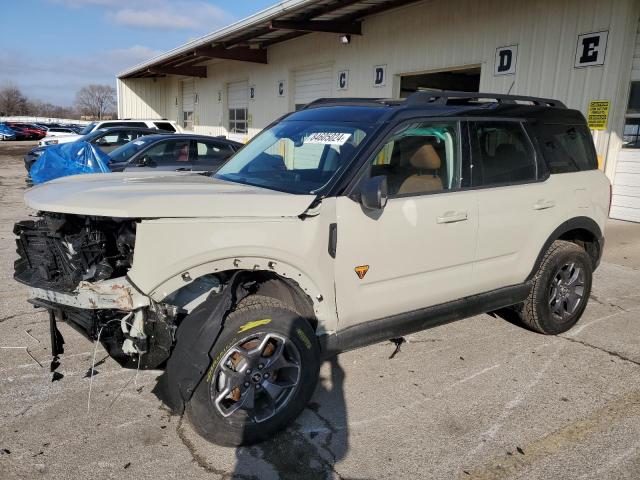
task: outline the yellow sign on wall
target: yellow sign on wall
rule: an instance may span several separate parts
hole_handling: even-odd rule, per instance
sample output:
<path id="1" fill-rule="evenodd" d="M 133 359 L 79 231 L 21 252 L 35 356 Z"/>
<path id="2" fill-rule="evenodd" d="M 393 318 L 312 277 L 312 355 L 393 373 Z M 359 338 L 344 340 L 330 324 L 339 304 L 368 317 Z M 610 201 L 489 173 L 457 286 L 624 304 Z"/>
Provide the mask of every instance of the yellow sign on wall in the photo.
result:
<path id="1" fill-rule="evenodd" d="M 589 103 L 588 116 L 588 125 L 589 129 L 594 130 L 604 130 L 607 128 L 609 109 L 610 105 L 610 101 L 602 101 L 592 101 Z"/>

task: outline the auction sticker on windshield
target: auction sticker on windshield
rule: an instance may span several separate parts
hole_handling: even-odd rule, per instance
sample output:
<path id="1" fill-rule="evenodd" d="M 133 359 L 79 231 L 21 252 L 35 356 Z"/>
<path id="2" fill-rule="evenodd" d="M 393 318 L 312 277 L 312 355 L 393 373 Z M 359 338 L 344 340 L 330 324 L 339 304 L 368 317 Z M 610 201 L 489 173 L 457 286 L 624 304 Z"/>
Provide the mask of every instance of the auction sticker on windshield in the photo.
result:
<path id="1" fill-rule="evenodd" d="M 333 132 L 317 132 L 311 134 L 303 140 L 305 144 L 316 144 L 337 145 L 341 146 L 351 137 L 351 133 Z"/>

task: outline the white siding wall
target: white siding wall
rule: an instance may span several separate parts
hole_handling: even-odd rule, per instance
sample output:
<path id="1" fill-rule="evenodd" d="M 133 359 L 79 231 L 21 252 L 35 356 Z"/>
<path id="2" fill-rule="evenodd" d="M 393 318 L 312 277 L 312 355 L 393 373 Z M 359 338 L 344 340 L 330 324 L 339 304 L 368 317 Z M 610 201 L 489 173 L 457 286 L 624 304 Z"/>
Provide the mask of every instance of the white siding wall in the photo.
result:
<path id="1" fill-rule="evenodd" d="M 196 79 L 196 89 L 200 95 L 196 116 L 196 131 L 209 134 L 224 134 L 226 130 L 226 98 L 217 103 L 217 92 L 221 90 L 226 97 L 226 84 L 243 80 L 256 87 L 256 99 L 249 102 L 250 136 L 278 117 L 294 108 L 294 71 L 332 65 L 333 96 L 398 96 L 401 73 L 434 71 L 469 65 L 480 65 L 482 69 L 480 90 L 491 92 L 522 94 L 557 98 L 585 113 L 590 100 L 608 100 L 612 101 L 609 127 L 615 134 L 597 133 L 595 137 L 598 153 L 604 158 L 610 150 L 606 173 L 613 176 L 629 82 L 640 2 L 633 0 L 482 0 L 431 0 L 389 11 L 363 21 L 363 36 L 353 36 L 350 45 L 341 45 L 334 34 L 316 33 L 273 46 L 269 50 L 269 65 L 229 61 L 208 63 L 208 79 Z M 151 112 L 172 118 L 171 105 L 171 79 L 148 80 L 126 79 L 120 89 L 120 116 L 148 116 Z M 573 68 L 577 34 L 609 29 L 606 62 L 603 67 Z M 495 47 L 518 43 L 517 74 L 510 76 L 493 76 Z M 387 80 L 385 87 L 373 88 L 373 66 L 387 64 Z M 349 70 L 349 89 L 336 90 L 337 71 Z M 277 97 L 276 88 L 278 80 L 286 81 L 285 97 Z"/>

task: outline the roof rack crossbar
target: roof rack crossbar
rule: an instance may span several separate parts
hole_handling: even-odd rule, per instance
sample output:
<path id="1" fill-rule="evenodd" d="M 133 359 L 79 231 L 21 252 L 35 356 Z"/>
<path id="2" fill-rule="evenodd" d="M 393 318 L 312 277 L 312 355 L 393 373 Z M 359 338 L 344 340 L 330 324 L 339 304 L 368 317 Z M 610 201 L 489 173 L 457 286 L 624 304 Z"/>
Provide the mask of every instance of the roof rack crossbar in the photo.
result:
<path id="1" fill-rule="evenodd" d="M 434 103 L 446 105 L 450 99 L 467 99 L 471 100 L 478 99 L 494 99 L 497 103 L 506 104 L 514 104 L 518 101 L 527 101 L 539 106 L 545 106 L 561 108 L 566 108 L 565 104 L 558 100 L 538 97 L 475 92 L 445 91 L 436 92 L 428 91 L 418 91 L 409 96 L 406 101 L 405 105 L 409 106 L 427 103 Z"/>

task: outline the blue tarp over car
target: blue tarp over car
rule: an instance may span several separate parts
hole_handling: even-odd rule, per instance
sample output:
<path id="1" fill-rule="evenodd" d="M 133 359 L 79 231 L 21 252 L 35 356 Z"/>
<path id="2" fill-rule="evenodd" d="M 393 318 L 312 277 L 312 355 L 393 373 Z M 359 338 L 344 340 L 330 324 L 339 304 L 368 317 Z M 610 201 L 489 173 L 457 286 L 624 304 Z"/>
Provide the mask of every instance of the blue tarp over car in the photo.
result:
<path id="1" fill-rule="evenodd" d="M 47 147 L 31 168 L 29 173 L 34 184 L 38 184 L 61 177 L 66 176 L 89 173 L 107 173 L 111 171 L 107 165 L 110 161 L 110 157 L 95 146 L 85 141 L 75 142 L 57 145 Z"/>
<path id="2" fill-rule="evenodd" d="M 16 134 L 16 132 L 5 124 L 0 124 L 0 138 L 7 138 L 12 137 L 10 138 L 15 138 Z"/>

